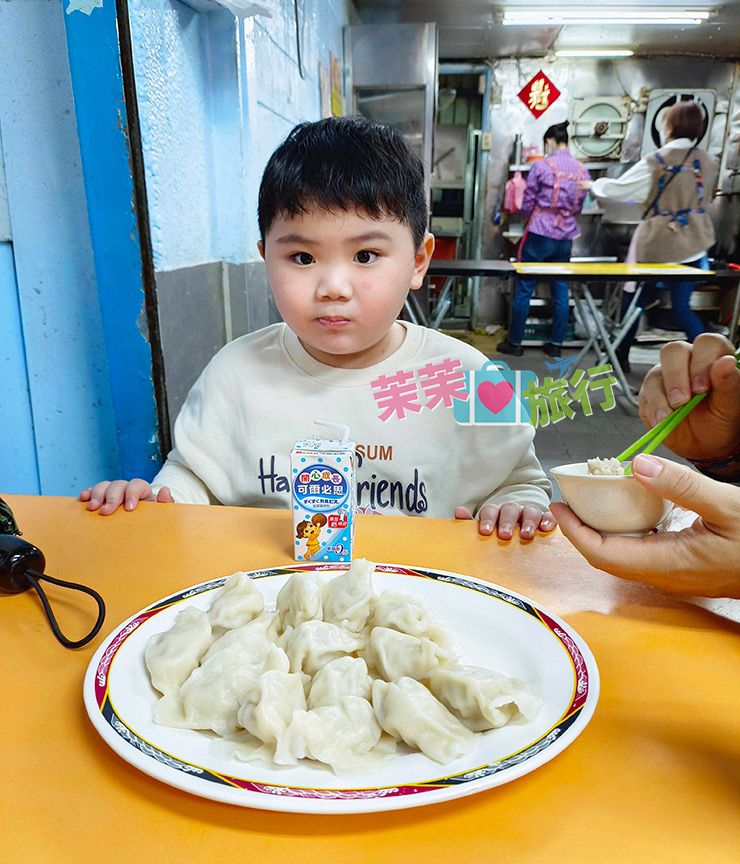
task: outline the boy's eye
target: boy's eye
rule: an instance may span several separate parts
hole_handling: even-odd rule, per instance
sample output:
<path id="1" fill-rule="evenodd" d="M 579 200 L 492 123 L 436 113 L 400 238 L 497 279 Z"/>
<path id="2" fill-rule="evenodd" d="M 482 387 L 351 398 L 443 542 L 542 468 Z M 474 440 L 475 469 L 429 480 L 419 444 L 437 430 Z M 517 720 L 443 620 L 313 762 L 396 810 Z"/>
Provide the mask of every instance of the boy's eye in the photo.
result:
<path id="1" fill-rule="evenodd" d="M 304 252 L 300 252 L 295 254 L 291 256 L 291 260 L 298 264 L 306 266 L 312 264 L 314 261 L 313 257 L 308 253 Z"/>
<path id="2" fill-rule="evenodd" d="M 358 252 L 355 256 L 355 262 L 362 264 L 367 264 L 371 263 L 377 259 L 378 257 L 377 253 L 367 250 L 363 250 Z"/>

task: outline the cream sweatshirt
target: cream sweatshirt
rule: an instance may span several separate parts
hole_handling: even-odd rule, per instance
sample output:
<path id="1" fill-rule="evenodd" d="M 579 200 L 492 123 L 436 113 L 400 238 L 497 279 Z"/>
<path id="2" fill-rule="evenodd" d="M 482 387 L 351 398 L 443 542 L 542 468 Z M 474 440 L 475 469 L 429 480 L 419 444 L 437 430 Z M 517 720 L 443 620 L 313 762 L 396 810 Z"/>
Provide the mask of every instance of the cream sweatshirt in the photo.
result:
<path id="1" fill-rule="evenodd" d="M 152 483 L 155 490 L 168 485 L 176 502 L 276 508 L 290 507 L 289 454 L 297 438 L 332 437 L 325 428 L 314 426 L 314 419 L 348 424 L 358 455 L 358 505 L 364 510 L 386 513 L 452 518 L 458 504 L 476 514 L 484 503 L 517 502 L 547 508 L 552 490 L 533 449 L 534 428 L 529 425 L 458 425 L 453 418 L 453 408 L 441 401 L 432 409 L 417 372 L 427 364 L 460 359 L 463 370 L 479 370 L 488 358 L 472 347 L 436 331 L 403 322 L 407 332 L 403 343 L 394 354 L 370 368 L 346 369 L 323 365 L 307 353 L 294 333 L 284 323 L 276 324 L 231 341 L 212 359 L 191 390 L 174 426 L 174 448 Z M 387 407 L 375 399 L 382 392 L 388 393 L 392 376 L 402 372 L 415 374 L 404 378 L 420 410 L 394 410 L 385 420 L 380 418 Z"/>

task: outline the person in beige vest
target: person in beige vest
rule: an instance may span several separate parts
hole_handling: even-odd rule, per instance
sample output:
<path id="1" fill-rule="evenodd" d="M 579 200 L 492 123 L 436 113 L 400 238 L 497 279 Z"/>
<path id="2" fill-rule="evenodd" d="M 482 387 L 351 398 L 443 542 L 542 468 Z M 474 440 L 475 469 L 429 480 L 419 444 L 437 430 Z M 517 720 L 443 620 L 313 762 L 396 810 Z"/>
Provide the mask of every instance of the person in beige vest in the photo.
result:
<path id="1" fill-rule="evenodd" d="M 695 101 L 676 102 L 666 113 L 663 124 L 664 144 L 660 149 L 644 158 L 619 178 L 599 178 L 588 187 L 597 199 L 639 203 L 645 206 L 645 212 L 631 244 L 628 261 L 643 263 L 680 263 L 703 269 L 709 269 L 707 253 L 715 241 L 714 229 L 706 208 L 714 194 L 718 171 L 717 163 L 695 144 L 703 135 L 703 114 Z M 677 329 L 683 330 L 691 342 L 705 329 L 700 319 L 690 308 L 690 299 L 695 282 L 673 282 L 665 286 L 670 289 L 672 310 Z M 629 372 L 628 353 L 638 327 L 639 318 L 620 344 L 617 353 L 624 370 Z M 655 288 L 661 287 L 661 283 L 643 286 L 638 303 L 644 309 L 651 300 Z M 626 291 L 623 295 L 623 314 L 631 301 L 632 295 Z"/>

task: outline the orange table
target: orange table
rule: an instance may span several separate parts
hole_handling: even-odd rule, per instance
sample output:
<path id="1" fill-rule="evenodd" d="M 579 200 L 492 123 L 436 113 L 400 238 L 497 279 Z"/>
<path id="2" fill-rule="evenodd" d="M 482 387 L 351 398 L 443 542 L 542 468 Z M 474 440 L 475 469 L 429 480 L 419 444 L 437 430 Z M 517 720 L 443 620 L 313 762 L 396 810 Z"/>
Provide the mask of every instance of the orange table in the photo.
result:
<path id="1" fill-rule="evenodd" d="M 626 583 L 592 569 L 557 532 L 527 543 L 478 537 L 474 523 L 415 518 L 359 516 L 355 553 L 374 560 L 456 571 L 493 581 L 528 596 L 566 619 L 589 643 L 601 671 L 601 698 L 589 726 L 567 750 L 529 775 L 495 789 L 448 803 L 369 815 L 319 816 L 259 811 L 213 802 L 181 792 L 140 773 L 107 747 L 92 728 L 82 704 L 83 675 L 96 646 L 119 622 L 148 604 L 180 588 L 235 571 L 290 564 L 292 532 L 289 512 L 154 504 L 108 518 L 89 513 L 75 499 L 7 496 L 25 536 L 45 552 L 49 574 L 89 584 L 105 596 L 109 613 L 101 634 L 86 648 L 69 652 L 54 640 L 34 594 L 0 595 L 0 652 L 2 675 L 0 802 L 0 861 L 4 864 L 158 861 L 213 862 L 409 862 L 566 861 L 570 864 L 609 864 L 613 862 L 738 862 L 740 850 L 740 624 L 689 601 L 671 599 L 647 587 Z M 75 637 L 89 627 L 94 612 L 89 598 L 48 587 L 63 628 Z"/>

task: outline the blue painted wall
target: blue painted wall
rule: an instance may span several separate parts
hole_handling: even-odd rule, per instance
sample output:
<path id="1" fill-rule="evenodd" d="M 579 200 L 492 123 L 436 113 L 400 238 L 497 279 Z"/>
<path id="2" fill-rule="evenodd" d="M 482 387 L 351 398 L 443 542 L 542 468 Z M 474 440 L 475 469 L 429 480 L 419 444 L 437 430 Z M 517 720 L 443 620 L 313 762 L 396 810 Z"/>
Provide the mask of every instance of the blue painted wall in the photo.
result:
<path id="1" fill-rule="evenodd" d="M 145 312 L 141 246 L 134 197 L 128 129 L 129 121 L 124 93 L 115 0 L 70 0 L 65 16 L 66 34 L 87 206 L 87 218 L 93 248 L 98 301 L 107 356 L 107 365 L 119 458 L 115 477 L 152 479 L 161 464 L 158 439 L 151 350 Z"/>
<path id="2" fill-rule="evenodd" d="M 174 270 L 213 260 L 239 261 L 242 231 L 239 193 L 240 155 L 239 105 L 236 75 L 234 18 L 229 12 L 199 13 L 178 0 L 131 0 L 129 8 L 145 166 L 155 270 Z"/>
<path id="3" fill-rule="evenodd" d="M 9 242 L 0 242 L 0 359 L 0 475 L 0 488 L 9 491 L 22 491 L 32 495 L 40 491 L 29 387 L 28 383 L 12 246 Z"/>
<path id="4" fill-rule="evenodd" d="M 274 17 L 249 18 L 239 27 L 234 16 L 225 11 L 200 13 L 178 0 L 129 0 L 129 5 L 146 173 L 155 269 L 169 271 L 212 261 L 246 262 L 257 259 L 256 195 L 261 173 L 271 152 L 298 121 L 320 119 L 319 60 L 328 66 L 330 51 L 343 63 L 343 27 L 355 19 L 354 9 L 349 0 L 307 0 L 299 5 L 302 64 L 298 69 L 293 0 L 271 0 Z"/>
<path id="5" fill-rule="evenodd" d="M 120 471 L 104 342 L 101 325 L 66 46 L 62 3 L 51 0 L 41 3 L 0 3 L 0 118 L 12 242 L 0 244 L 0 338 L 4 384 L 0 389 L 0 490 L 17 493 L 74 494 L 85 484 Z"/>
<path id="6" fill-rule="evenodd" d="M 256 215 L 258 189 L 264 167 L 271 153 L 298 122 L 320 120 L 321 113 L 318 65 L 320 60 L 328 69 L 330 52 L 344 65 L 343 27 L 355 21 L 353 6 L 341 0 L 311 0 L 299 5 L 302 77 L 298 66 L 293 1 L 282 0 L 277 4 L 281 12 L 272 19 L 259 17 L 247 20 L 244 25 L 246 48 L 246 87 L 248 99 L 247 133 L 250 147 L 244 192 L 247 204 L 246 260 L 255 260 L 258 235 Z"/>
<path id="7" fill-rule="evenodd" d="M 138 231 L 132 213 L 130 175 L 120 170 L 127 115 L 116 88 L 120 86 L 115 40 L 110 38 L 115 0 L 0 1 L 0 116 L 12 240 L 0 238 L 0 454 L 0 492 L 72 495 L 97 479 L 154 473 L 156 448 L 146 327 L 140 327 L 142 298 Z M 166 272 L 220 260 L 239 264 L 257 260 L 256 190 L 268 155 L 296 122 L 320 118 L 319 61 L 328 67 L 330 51 L 343 62 L 343 27 L 356 19 L 350 0 L 307 0 L 299 5 L 302 69 L 297 61 L 293 0 L 270 0 L 275 16 L 238 22 L 227 12 L 198 13 L 179 0 L 129 0 L 155 269 Z"/>
<path id="8" fill-rule="evenodd" d="M 0 488 L 22 488 L 35 493 L 39 491 L 38 466 L 36 456 L 32 414 L 27 374 L 12 242 L 12 237 L 3 164 L 1 128 L 0 130 L 0 477 Z"/>

